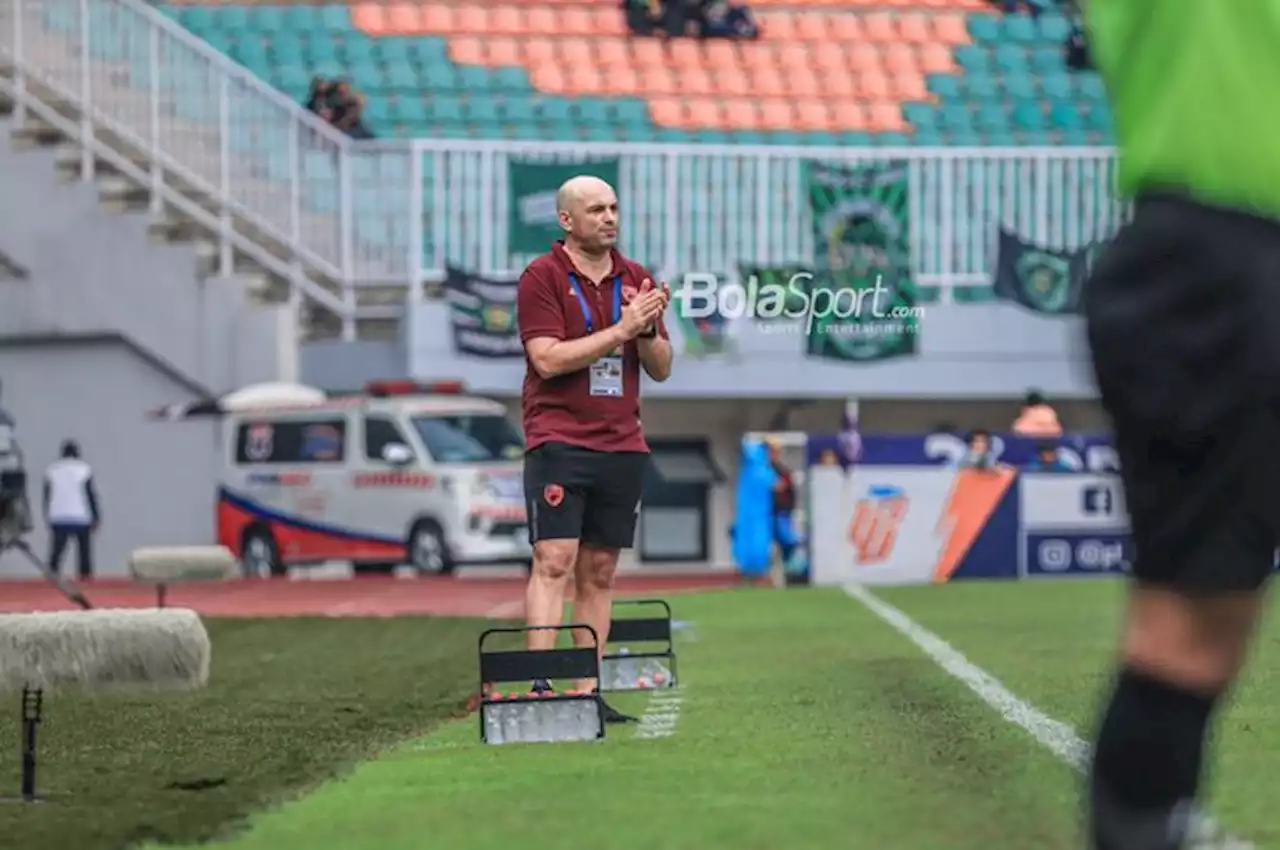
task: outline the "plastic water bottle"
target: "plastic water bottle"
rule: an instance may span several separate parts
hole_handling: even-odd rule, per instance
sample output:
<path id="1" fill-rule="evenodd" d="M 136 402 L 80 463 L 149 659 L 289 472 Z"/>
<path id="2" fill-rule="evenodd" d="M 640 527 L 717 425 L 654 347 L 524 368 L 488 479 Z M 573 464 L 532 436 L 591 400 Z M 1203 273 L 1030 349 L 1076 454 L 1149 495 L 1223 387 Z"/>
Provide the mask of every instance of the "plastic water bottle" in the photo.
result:
<path id="1" fill-rule="evenodd" d="M 519 706 L 514 704 L 501 705 L 501 724 L 503 743 L 522 742 L 522 729 L 519 722 Z"/>
<path id="2" fill-rule="evenodd" d="M 486 740 L 489 744 L 500 744 L 504 743 L 502 719 L 502 710 L 504 706 L 493 704 L 484 704 L 481 709 L 484 713 L 484 724 Z"/>
<path id="3" fill-rule="evenodd" d="M 633 688 L 638 678 L 638 670 L 636 661 L 626 656 L 630 655 L 628 647 L 621 647 L 618 654 L 625 657 L 619 660 L 617 676 L 614 687 L 617 689 L 624 690 Z"/>

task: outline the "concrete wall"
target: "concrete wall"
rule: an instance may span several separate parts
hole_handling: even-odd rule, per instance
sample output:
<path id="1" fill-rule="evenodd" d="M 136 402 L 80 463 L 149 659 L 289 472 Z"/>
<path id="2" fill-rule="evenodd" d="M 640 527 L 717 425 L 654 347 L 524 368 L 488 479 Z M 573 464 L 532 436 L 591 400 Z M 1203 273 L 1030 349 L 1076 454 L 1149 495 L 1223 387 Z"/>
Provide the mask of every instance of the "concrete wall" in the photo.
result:
<path id="1" fill-rule="evenodd" d="M 293 312 L 286 306 L 260 306 L 250 303 L 243 278 L 200 277 L 195 246 L 160 243 L 150 235 L 148 214 L 114 212 L 102 206 L 95 183 L 62 181 L 56 170 L 56 154 L 46 147 L 29 150 L 14 147 L 10 121 L 0 121 L 0 182 L 5 196 L 0 208 L 0 245 L 30 273 L 28 279 L 0 282 L 0 335 L 47 333 L 121 332 L 163 359 L 192 380 L 219 392 L 259 380 L 296 380 L 297 335 Z"/>
<path id="2" fill-rule="evenodd" d="M 192 388 L 172 373 L 167 373 L 117 336 L 59 340 L 0 341 L 0 404 L 16 419 L 18 439 L 25 453 L 38 520 L 31 542 L 43 556 L 48 546 L 39 507 L 40 483 L 45 465 L 55 459 L 62 439 L 76 439 L 95 472 L 104 519 L 95 549 L 100 575 L 124 575 L 128 552 L 141 545 L 208 544 L 214 542 L 216 425 L 212 423 L 167 423 L 146 421 L 145 412 L 161 405 L 194 399 Z M 0 556 L 0 578 L 36 576 L 21 558 L 11 553 Z"/>

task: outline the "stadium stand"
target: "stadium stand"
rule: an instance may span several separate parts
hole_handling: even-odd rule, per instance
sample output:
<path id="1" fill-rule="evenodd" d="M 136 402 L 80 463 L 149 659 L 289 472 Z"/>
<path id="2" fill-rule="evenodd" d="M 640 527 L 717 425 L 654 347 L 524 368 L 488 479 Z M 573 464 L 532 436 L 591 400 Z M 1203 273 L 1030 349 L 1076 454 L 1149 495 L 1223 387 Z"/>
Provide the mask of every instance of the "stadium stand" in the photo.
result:
<path id="1" fill-rule="evenodd" d="M 300 102 L 314 75 L 346 79 L 367 96 L 366 122 L 378 137 L 875 145 L 1093 145 L 1110 140 L 1110 117 L 1097 74 L 1068 70 L 1062 49 L 1071 25 L 1058 9 L 1006 15 L 984 0 L 754 0 L 763 36 L 756 41 L 630 38 L 616 0 L 357 2 L 345 5 L 204 2 L 160 7 L 185 27 Z"/>

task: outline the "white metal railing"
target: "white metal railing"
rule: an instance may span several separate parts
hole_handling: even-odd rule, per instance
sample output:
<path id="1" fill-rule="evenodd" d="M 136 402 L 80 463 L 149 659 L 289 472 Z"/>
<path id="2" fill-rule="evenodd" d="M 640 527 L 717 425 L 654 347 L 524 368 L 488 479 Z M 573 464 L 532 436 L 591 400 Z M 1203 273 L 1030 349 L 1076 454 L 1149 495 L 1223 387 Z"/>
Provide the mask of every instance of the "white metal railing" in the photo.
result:
<path id="1" fill-rule="evenodd" d="M 908 162 L 909 237 L 917 281 L 943 287 L 989 281 L 995 230 L 999 224 L 1032 242 L 1071 248 L 1113 233 L 1126 209 L 1114 196 L 1116 161 L 1110 148 L 907 149 L 459 141 L 353 142 L 140 0 L 0 0 L 0 58 L 14 68 L 14 81 L 0 80 L 17 98 L 19 111 L 30 109 L 75 135 L 85 148 L 84 173 L 92 175 L 93 152 L 153 187 L 153 204 L 171 203 L 216 229 L 228 265 L 233 245 L 299 285 L 307 295 L 344 317 L 344 336 L 353 337 L 357 288 L 368 284 L 403 284 L 418 298 L 423 280 L 438 279 L 449 265 L 496 274 L 518 271 L 529 257 L 509 249 L 508 219 L 513 197 L 507 170 L 511 160 L 569 163 L 618 156 L 624 251 L 662 272 L 731 271 L 740 263 L 789 263 L 813 259 L 813 231 L 805 177 L 806 159 L 850 164 L 894 160 Z M 198 206 L 164 183 L 167 173 L 197 188 L 211 203 Z M 74 125 L 39 93 L 46 89 L 79 108 L 83 118 Z M 111 151 L 104 130 L 143 152 L 145 162 L 135 163 Z M 339 292 L 315 282 L 322 277 L 340 282 Z M 265 241 L 286 249 L 270 252 Z"/>

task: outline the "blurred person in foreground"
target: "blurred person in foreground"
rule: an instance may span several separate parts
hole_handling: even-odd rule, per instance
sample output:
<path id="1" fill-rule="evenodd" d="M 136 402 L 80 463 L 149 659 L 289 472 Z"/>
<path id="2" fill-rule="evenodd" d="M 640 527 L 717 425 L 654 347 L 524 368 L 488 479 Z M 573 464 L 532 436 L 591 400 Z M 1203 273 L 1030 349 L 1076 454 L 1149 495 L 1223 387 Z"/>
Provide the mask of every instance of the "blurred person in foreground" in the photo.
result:
<path id="1" fill-rule="evenodd" d="M 1116 673 L 1097 727 L 1087 794 L 1090 846 L 1096 850 L 1181 850 L 1204 823 L 1196 812 L 1210 726 L 1241 670 L 1258 624 L 1280 532 L 1280 356 L 1280 163 L 1274 140 L 1280 125 L 1280 2 L 1152 2 L 1148 0 L 1091 0 L 1085 10 L 1089 46 L 1111 96 L 1120 152 L 1119 190 L 1134 202 L 1133 218 L 1102 251 L 1084 288 L 1084 312 L 1097 385 L 1113 425 L 1135 550 Z"/>
<path id="2" fill-rule="evenodd" d="M 576 591 L 571 619 L 594 627 L 601 654 L 610 628 L 613 584 L 621 550 L 633 546 L 638 508 L 650 456 L 640 418 L 640 371 L 661 382 L 672 374 L 672 349 L 662 317 L 671 297 L 667 286 L 656 287 L 649 272 L 617 251 L 619 221 L 617 197 L 611 185 L 595 177 L 580 176 L 568 180 L 557 193 L 557 210 L 565 238 L 528 266 L 518 281 L 517 318 L 527 360 L 522 402 L 526 448 L 524 482 L 534 560 L 526 594 L 526 619 L 530 627 L 562 624 L 564 598 L 571 580 Z M 554 649 L 555 631 L 543 630 L 528 632 L 529 650 Z M 635 720 L 604 704 L 605 722 L 629 722 Z M 593 638 L 586 630 L 574 630 L 575 645 L 592 646 Z M 539 679 L 532 684 L 535 694 L 552 692 L 553 683 Z M 595 681 L 578 683 L 579 689 L 596 689 Z"/>

